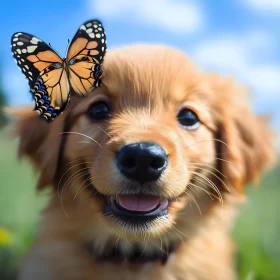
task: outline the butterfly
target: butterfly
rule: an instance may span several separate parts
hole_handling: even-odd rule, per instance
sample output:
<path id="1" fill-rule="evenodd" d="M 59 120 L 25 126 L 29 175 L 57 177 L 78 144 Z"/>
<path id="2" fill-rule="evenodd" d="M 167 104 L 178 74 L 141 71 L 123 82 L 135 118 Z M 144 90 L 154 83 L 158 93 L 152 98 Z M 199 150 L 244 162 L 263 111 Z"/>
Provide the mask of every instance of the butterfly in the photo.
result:
<path id="1" fill-rule="evenodd" d="M 69 106 L 71 88 L 79 95 L 85 96 L 101 85 L 102 72 L 101 67 L 106 50 L 106 35 L 103 27 L 100 21 L 96 20 L 89 20 L 80 26 L 68 47 L 66 58 L 62 58 L 50 46 L 34 36 L 23 32 L 14 33 L 11 39 L 11 44 L 12 52 L 17 64 L 29 82 L 30 90 L 35 101 L 35 106 L 34 110 L 38 111 L 42 117 L 49 121 L 54 119 Z"/>

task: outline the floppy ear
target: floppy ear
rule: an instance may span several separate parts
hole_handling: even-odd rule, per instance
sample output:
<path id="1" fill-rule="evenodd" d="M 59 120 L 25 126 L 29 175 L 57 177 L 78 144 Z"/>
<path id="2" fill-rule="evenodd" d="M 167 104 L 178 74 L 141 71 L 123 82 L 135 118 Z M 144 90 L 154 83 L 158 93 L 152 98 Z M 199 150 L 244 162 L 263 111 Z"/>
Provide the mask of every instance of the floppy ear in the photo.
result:
<path id="1" fill-rule="evenodd" d="M 40 177 L 37 186 L 39 190 L 43 189 L 46 185 L 52 184 L 55 176 L 60 155 L 61 144 L 63 135 L 60 133 L 63 132 L 66 114 L 61 115 L 52 122 L 47 122 L 39 117 L 37 113 L 28 108 L 28 109 L 20 111 L 13 111 L 12 113 L 16 118 L 15 126 L 16 132 L 19 136 L 19 156 L 26 156 L 31 159 L 32 162 L 36 169 L 39 169 L 40 173 Z"/>
<path id="2" fill-rule="evenodd" d="M 264 169 L 271 166 L 274 162 L 276 157 L 276 153 L 273 147 L 273 135 L 268 126 L 268 118 L 257 116 L 250 108 L 247 98 L 247 93 L 245 89 L 236 85 L 231 79 L 219 79 L 214 81 L 214 89 L 217 94 L 218 99 L 216 102 L 218 108 L 216 108 L 217 128 L 217 139 L 223 141 L 217 143 L 217 155 L 218 169 L 227 177 L 226 182 L 229 187 L 235 190 L 241 195 L 245 185 L 250 182 L 256 182 Z"/>

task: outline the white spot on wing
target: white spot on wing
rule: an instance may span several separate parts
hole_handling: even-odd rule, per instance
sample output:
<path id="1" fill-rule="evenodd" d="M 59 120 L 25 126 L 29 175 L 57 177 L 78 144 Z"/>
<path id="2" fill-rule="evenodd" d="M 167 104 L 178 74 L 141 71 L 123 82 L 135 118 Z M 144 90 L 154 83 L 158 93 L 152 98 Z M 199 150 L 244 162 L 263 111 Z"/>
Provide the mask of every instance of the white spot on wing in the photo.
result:
<path id="1" fill-rule="evenodd" d="M 37 47 L 38 46 L 28 46 L 27 48 L 27 52 L 30 53 L 34 52 Z"/>
<path id="2" fill-rule="evenodd" d="M 93 32 L 93 30 L 94 29 L 90 28 L 85 31 L 89 34 Z"/>
<path id="3" fill-rule="evenodd" d="M 21 54 L 21 50 L 19 49 L 16 50 L 18 54 Z"/>
<path id="4" fill-rule="evenodd" d="M 37 43 L 41 41 L 37 38 L 35 37 L 34 37 L 33 36 L 30 42 L 33 44 L 39 44 Z"/>
<path id="5" fill-rule="evenodd" d="M 13 38 L 13 41 L 18 41 L 18 38 Z"/>
<path id="6" fill-rule="evenodd" d="M 89 35 L 88 33 L 89 37 L 94 38 L 95 38 L 95 34 L 94 33 L 90 33 Z"/>
<path id="7" fill-rule="evenodd" d="M 101 34 L 99 33 L 97 33 L 96 36 L 96 38 L 101 38 Z"/>
<path id="8" fill-rule="evenodd" d="M 26 53 L 28 51 L 26 49 L 22 49 L 22 53 Z"/>
<path id="9" fill-rule="evenodd" d="M 91 27 L 92 25 L 91 21 L 90 23 L 88 23 L 87 22 L 86 27 Z"/>
<path id="10" fill-rule="evenodd" d="M 22 45 L 25 43 L 21 42 L 17 42 L 17 45 L 21 46 Z"/>
<path id="11" fill-rule="evenodd" d="M 80 30 L 86 30 L 85 24 L 84 26 L 83 24 L 80 28 Z"/>

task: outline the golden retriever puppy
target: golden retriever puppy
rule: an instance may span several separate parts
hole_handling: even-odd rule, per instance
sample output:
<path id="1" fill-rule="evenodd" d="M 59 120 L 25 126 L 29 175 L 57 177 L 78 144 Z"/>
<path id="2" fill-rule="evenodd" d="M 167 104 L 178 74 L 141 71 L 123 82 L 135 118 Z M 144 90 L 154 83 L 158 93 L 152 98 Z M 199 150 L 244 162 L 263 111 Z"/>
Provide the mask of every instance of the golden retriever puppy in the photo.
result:
<path id="1" fill-rule="evenodd" d="M 229 236 L 237 206 L 242 199 L 244 186 L 249 182 L 257 179 L 263 169 L 272 162 L 274 153 L 271 141 L 271 134 L 264 119 L 255 115 L 248 104 L 245 89 L 237 85 L 233 80 L 202 72 L 193 65 L 182 52 L 162 46 L 139 45 L 109 51 L 106 55 L 103 67 L 104 76 L 102 87 L 93 91 L 88 97 L 82 98 L 72 95 L 70 107 L 59 117 L 51 123 L 41 120 L 33 110 L 18 113 L 17 130 L 20 137 L 20 154 L 28 156 L 40 173 L 38 189 L 48 187 L 52 190 L 49 204 L 44 212 L 36 239 L 21 268 L 19 279 L 25 280 L 116 279 L 211 280 L 229 280 L 236 279 L 234 263 L 234 245 Z"/>

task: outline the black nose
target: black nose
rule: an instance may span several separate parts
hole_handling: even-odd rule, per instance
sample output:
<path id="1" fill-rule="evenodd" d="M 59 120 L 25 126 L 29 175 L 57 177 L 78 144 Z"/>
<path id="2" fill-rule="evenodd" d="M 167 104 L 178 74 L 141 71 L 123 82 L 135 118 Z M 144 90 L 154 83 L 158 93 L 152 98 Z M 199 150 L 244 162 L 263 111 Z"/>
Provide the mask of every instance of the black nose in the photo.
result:
<path id="1" fill-rule="evenodd" d="M 155 144 L 149 143 L 134 143 L 125 146 L 120 150 L 117 156 L 117 166 L 123 175 L 124 175 L 128 178 L 141 183 L 157 180 L 160 176 L 167 165 L 168 161 L 167 155 L 163 149 L 159 146 Z"/>

